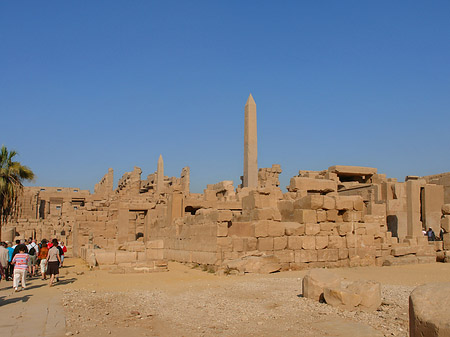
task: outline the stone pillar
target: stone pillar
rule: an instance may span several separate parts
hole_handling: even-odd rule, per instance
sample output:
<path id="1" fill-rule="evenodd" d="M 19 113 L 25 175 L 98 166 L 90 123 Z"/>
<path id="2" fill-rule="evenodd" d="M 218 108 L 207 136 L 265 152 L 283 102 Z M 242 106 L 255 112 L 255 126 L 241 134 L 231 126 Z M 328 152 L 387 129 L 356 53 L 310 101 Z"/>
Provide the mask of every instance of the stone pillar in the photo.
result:
<path id="1" fill-rule="evenodd" d="M 190 169 L 189 167 L 185 167 L 182 169 L 181 176 L 181 188 L 183 193 L 185 193 L 185 195 L 189 195 L 190 191 Z"/>
<path id="2" fill-rule="evenodd" d="M 245 108 L 245 119 L 244 142 L 244 164 L 243 187 L 257 188 L 258 184 L 258 175 L 257 152 L 257 127 L 256 108 L 256 104 L 251 94 L 250 94 L 246 103 Z"/>
<path id="3" fill-rule="evenodd" d="M 422 231 L 422 224 L 420 220 L 421 210 L 421 204 L 420 200 L 421 190 L 421 181 L 417 180 L 407 180 L 406 183 L 407 212 L 407 238 L 414 238 L 423 236 Z"/>
<path id="4" fill-rule="evenodd" d="M 160 155 L 158 160 L 157 169 L 157 176 L 156 187 L 156 191 L 158 194 L 163 192 L 164 186 L 164 165 L 162 155 Z"/>
<path id="5" fill-rule="evenodd" d="M 441 185 L 434 185 L 428 184 L 423 187 L 422 193 L 422 205 L 423 227 L 427 229 L 430 227 L 432 228 L 437 236 L 440 230 L 441 214 L 442 216 L 441 208 L 444 203 L 444 187 Z"/>

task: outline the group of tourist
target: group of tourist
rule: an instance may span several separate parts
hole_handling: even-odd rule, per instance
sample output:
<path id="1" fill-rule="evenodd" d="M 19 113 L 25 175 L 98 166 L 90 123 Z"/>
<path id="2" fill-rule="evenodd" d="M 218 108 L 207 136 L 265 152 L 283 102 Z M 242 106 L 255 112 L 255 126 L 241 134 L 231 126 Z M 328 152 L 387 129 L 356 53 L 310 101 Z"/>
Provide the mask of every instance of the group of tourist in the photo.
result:
<path id="1" fill-rule="evenodd" d="M 22 289 L 26 289 L 26 283 L 27 273 L 29 277 L 37 276 L 40 270 L 41 280 L 46 280 L 48 275 L 50 279 L 49 286 L 53 286 L 54 282 L 59 282 L 59 268 L 63 267 L 64 255 L 68 250 L 63 242 L 59 242 L 56 238 L 50 242 L 45 239 L 38 243 L 30 237 L 28 241 L 22 240 L 16 240 L 14 245 L 9 242 L 0 242 L 0 278 L 9 281 L 13 280 L 13 288 L 16 293 L 19 289 L 19 282 Z"/>

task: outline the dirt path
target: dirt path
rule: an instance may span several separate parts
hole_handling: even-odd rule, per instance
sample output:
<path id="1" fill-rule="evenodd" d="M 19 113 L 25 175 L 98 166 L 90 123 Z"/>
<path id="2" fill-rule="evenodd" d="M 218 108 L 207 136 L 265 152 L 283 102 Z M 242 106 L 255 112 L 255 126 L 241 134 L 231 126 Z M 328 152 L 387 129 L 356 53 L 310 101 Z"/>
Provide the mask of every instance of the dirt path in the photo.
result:
<path id="1" fill-rule="evenodd" d="M 434 264 L 386 267 L 368 267 L 336 269 L 332 270 L 348 280 L 366 279 L 381 282 L 383 303 L 380 309 L 373 313 L 343 311 L 301 297 L 301 279 L 307 271 L 279 273 L 270 275 L 219 276 L 176 263 L 169 263 L 169 272 L 142 274 L 114 274 L 101 270 L 90 271 L 81 260 L 68 259 L 66 268 L 62 269 L 61 283 L 53 288 L 41 286 L 41 280 L 32 281 L 30 289 L 13 295 L 11 288 L 4 289 L 5 282 L 0 283 L 0 330 L 11 331 L 19 325 L 30 326 L 29 319 L 36 313 L 45 312 L 45 307 L 50 307 L 47 322 L 63 322 L 62 313 L 64 307 L 67 326 L 65 332 L 80 336 L 121 336 L 125 333 L 137 336 L 271 336 L 279 335 L 290 336 L 348 336 L 407 336 L 408 322 L 408 297 L 413 288 L 420 284 L 432 282 L 450 282 L 450 264 Z M 60 324 L 54 328 L 42 323 L 38 313 L 33 324 L 38 324 L 45 333 L 61 328 Z M 52 336 L 50 333 L 35 336 Z M 58 320 L 53 314 L 58 313 Z"/>
<path id="2" fill-rule="evenodd" d="M 64 336 L 66 331 L 65 316 L 64 310 L 62 304 L 62 292 L 55 288 L 48 287 L 47 281 L 43 281 L 37 278 L 27 281 L 27 289 L 14 293 L 12 286 L 12 282 L 1 281 L 0 286 L 0 336 L 20 337 L 25 336 L 40 336 L 57 337 Z M 65 282 L 59 286 L 64 286 Z"/>

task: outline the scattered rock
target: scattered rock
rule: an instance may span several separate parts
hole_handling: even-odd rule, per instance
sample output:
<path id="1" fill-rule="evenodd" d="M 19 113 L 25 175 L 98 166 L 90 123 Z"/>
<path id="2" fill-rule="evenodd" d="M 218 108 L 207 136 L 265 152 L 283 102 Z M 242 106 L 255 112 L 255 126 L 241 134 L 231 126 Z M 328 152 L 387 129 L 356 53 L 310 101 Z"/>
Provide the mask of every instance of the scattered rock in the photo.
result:
<path id="1" fill-rule="evenodd" d="M 339 288 L 341 284 L 341 280 L 339 276 L 332 272 L 328 270 L 324 269 L 312 269 L 307 273 L 303 279 L 302 283 L 303 287 L 303 296 L 307 298 L 313 299 L 319 301 L 323 301 L 324 288 Z"/>
<path id="2" fill-rule="evenodd" d="M 324 288 L 324 293 L 323 293 L 326 303 L 331 305 L 335 307 L 343 308 L 344 309 L 351 310 L 358 306 L 361 302 L 361 296 L 345 288 L 335 287 L 337 288 Z"/>

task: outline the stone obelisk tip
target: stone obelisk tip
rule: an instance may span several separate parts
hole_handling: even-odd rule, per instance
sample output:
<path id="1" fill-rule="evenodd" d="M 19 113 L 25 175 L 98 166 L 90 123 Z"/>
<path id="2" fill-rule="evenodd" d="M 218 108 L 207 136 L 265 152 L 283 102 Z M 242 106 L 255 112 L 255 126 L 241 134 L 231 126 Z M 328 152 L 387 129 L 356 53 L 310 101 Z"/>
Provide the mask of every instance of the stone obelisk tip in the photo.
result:
<path id="1" fill-rule="evenodd" d="M 246 103 L 246 105 L 256 105 L 256 104 L 251 93 L 250 92 L 248 99 Z"/>

